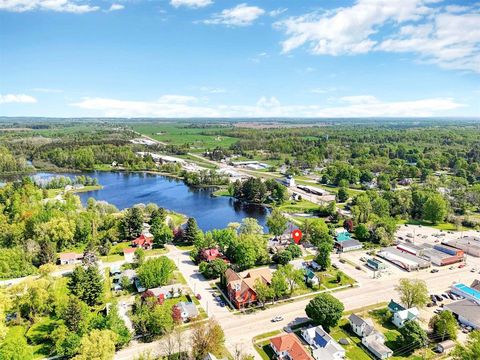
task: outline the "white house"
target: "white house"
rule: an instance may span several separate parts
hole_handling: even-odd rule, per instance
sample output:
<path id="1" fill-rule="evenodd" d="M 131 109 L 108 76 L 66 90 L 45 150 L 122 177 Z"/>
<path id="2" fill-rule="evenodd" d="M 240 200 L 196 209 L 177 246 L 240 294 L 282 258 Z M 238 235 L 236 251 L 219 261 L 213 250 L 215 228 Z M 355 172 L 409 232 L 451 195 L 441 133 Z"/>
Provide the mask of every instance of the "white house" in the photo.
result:
<path id="1" fill-rule="evenodd" d="M 339 360 L 345 358 L 345 349 L 332 338 L 321 326 L 320 326 L 303 329 L 301 333 L 303 338 L 313 349 L 312 354 L 315 360 Z"/>
<path id="2" fill-rule="evenodd" d="M 369 335 L 374 331 L 374 327 L 373 323 L 371 319 L 364 320 L 364 319 L 354 314 L 351 314 L 348 319 L 354 333 L 358 335 L 358 336 L 362 338 Z"/>
<path id="3" fill-rule="evenodd" d="M 362 338 L 362 344 L 378 359 L 386 359 L 394 355 L 391 349 L 384 345 L 385 339 L 383 335 L 377 331 L 373 331 L 371 334 Z"/>
<path id="4" fill-rule="evenodd" d="M 81 262 L 81 261 L 83 258 L 83 254 L 73 253 L 75 252 L 70 252 L 68 253 L 64 253 L 59 255 L 59 261 L 60 265 L 75 264 Z"/>
<path id="5" fill-rule="evenodd" d="M 126 262 L 129 263 L 133 263 L 135 260 L 135 256 L 134 254 L 136 249 L 134 248 L 127 248 L 123 250 L 124 257 Z"/>
<path id="6" fill-rule="evenodd" d="M 392 321 L 397 328 L 400 328 L 404 326 L 407 321 L 415 320 L 418 318 L 419 314 L 419 310 L 415 307 L 412 308 L 398 311 L 393 314 L 393 316 Z"/>

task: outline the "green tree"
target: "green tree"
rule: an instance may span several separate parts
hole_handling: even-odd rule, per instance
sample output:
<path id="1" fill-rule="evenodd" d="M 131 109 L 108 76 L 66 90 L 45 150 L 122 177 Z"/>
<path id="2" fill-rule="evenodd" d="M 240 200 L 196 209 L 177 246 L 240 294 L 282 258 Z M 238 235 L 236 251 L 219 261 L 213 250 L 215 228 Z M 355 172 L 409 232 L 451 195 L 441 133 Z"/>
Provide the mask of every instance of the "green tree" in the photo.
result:
<path id="1" fill-rule="evenodd" d="M 333 239 L 325 222 L 321 219 L 305 219 L 302 229 L 306 240 L 313 244 L 314 246 L 318 246 L 322 243 L 331 243 L 333 246 Z"/>
<path id="2" fill-rule="evenodd" d="M 115 343 L 117 339 L 117 335 L 113 332 L 109 330 L 98 330 L 94 329 L 89 334 L 82 338 L 81 345 L 79 350 L 79 354 L 75 356 L 74 360 L 109 360 L 113 359 L 115 352 Z"/>
<path id="3" fill-rule="evenodd" d="M 104 286 L 103 279 L 96 265 L 89 265 L 86 269 L 82 266 L 77 266 L 74 270 L 68 283 L 69 290 L 80 299 L 84 301 L 88 306 L 93 306 L 101 302 L 104 290 Z"/>
<path id="4" fill-rule="evenodd" d="M 333 249 L 333 245 L 329 243 L 324 242 L 319 245 L 317 249 L 318 250 L 317 254 L 315 258 L 315 262 L 320 266 L 322 270 L 327 270 L 331 265 L 331 257 L 330 255 Z"/>
<path id="5" fill-rule="evenodd" d="M 338 323 L 342 316 L 344 309 L 344 305 L 336 298 L 330 294 L 324 293 L 318 295 L 307 304 L 305 311 L 308 317 L 318 324 L 323 326 L 328 332 L 330 328 L 335 327 Z"/>
<path id="6" fill-rule="evenodd" d="M 173 273 L 176 267 L 173 261 L 165 256 L 161 256 L 153 259 L 148 259 L 143 265 L 138 268 L 137 273 L 138 278 L 141 284 L 147 289 L 165 285 L 170 281 L 173 276 Z"/>
<path id="7" fill-rule="evenodd" d="M 183 237 L 183 241 L 192 244 L 199 240 L 200 237 L 204 237 L 201 231 L 198 227 L 196 220 L 193 218 L 189 218 L 187 221 L 184 234 Z"/>
<path id="8" fill-rule="evenodd" d="M 173 240 L 174 235 L 172 230 L 167 224 L 163 223 L 160 225 L 152 225 L 151 229 L 150 230 L 152 234 L 154 237 L 154 242 L 157 246 L 162 247 L 167 243 Z"/>
<path id="9" fill-rule="evenodd" d="M 431 222 L 435 225 L 444 220 L 447 214 L 447 204 L 444 198 L 439 194 L 435 193 L 435 194 L 430 195 L 426 201 L 423 206 L 423 210 L 422 215 L 423 215 L 423 219 Z"/>
<path id="10" fill-rule="evenodd" d="M 114 332 L 117 336 L 115 343 L 117 349 L 123 347 L 129 343 L 131 339 L 131 335 L 130 332 L 126 326 L 124 320 L 120 316 L 118 310 L 118 306 L 116 302 L 113 302 L 109 308 L 108 313 L 106 317 L 106 328 Z"/>
<path id="11" fill-rule="evenodd" d="M 304 275 L 303 271 L 299 269 L 295 269 L 295 268 L 292 264 L 288 264 L 286 265 L 280 265 L 277 270 L 276 272 L 280 272 L 284 277 L 288 284 L 290 295 L 292 294 L 295 287 L 299 285 L 303 284 L 304 276 Z"/>
<path id="12" fill-rule="evenodd" d="M 200 263 L 199 268 L 200 272 L 208 279 L 218 278 L 219 277 L 224 274 L 228 267 L 224 260 L 220 259 L 216 259 L 208 263 L 204 262 Z"/>
<path id="13" fill-rule="evenodd" d="M 399 284 L 394 289 L 399 293 L 400 297 L 400 301 L 408 308 L 417 307 L 424 307 L 428 303 L 429 299 L 428 289 L 425 281 L 417 279 L 411 279 L 403 278 L 405 279 L 400 279 Z"/>
<path id="14" fill-rule="evenodd" d="M 456 340 L 458 328 L 457 321 L 453 315 L 450 311 L 442 311 L 441 313 L 432 317 L 430 321 L 430 325 L 436 335 L 440 336 L 443 342 L 446 339 Z"/>
<path id="15" fill-rule="evenodd" d="M 416 349 L 426 346 L 428 342 L 428 338 L 427 334 L 415 320 L 411 320 L 406 322 L 403 327 L 399 329 L 401 335 L 400 339 L 401 346 L 408 347 L 412 353 Z"/>
<path id="16" fill-rule="evenodd" d="M 134 255 L 135 264 L 138 268 L 139 267 L 144 263 L 146 255 L 145 252 L 146 251 L 142 248 L 140 247 L 135 250 Z"/>
<path id="17" fill-rule="evenodd" d="M 62 318 L 69 331 L 76 333 L 80 336 L 84 334 L 88 326 L 89 310 L 87 305 L 76 297 L 74 296 L 70 296 L 67 303 L 65 308 L 62 314 Z"/>
<path id="18" fill-rule="evenodd" d="M 288 251 L 292 254 L 292 258 L 297 258 L 302 256 L 302 252 L 301 247 L 295 244 L 291 244 L 287 246 L 286 251 Z"/>
<path id="19" fill-rule="evenodd" d="M 267 219 L 267 225 L 269 229 L 269 232 L 274 235 L 279 236 L 283 234 L 287 228 L 288 219 L 277 209 L 274 209 L 270 215 Z"/>
<path id="20" fill-rule="evenodd" d="M 274 295 L 274 292 L 272 288 L 263 282 L 261 280 L 257 279 L 254 286 L 256 294 L 257 294 L 257 299 L 263 306 L 267 300 L 272 299 L 273 299 Z"/>
<path id="21" fill-rule="evenodd" d="M 285 265 L 289 263 L 292 259 L 292 253 L 286 250 L 283 250 L 273 255 L 272 260 L 278 264 Z"/>
<path id="22" fill-rule="evenodd" d="M 58 325 L 53 331 L 50 336 L 54 344 L 55 351 L 56 355 L 65 357 L 70 358 L 74 357 L 78 352 L 80 348 L 82 339 L 81 336 L 73 332 L 69 331 L 65 325 Z"/>
<path id="23" fill-rule="evenodd" d="M 173 329 L 174 323 L 172 315 L 172 309 L 166 306 L 159 305 L 155 298 L 151 297 L 143 301 L 138 301 L 135 305 L 133 314 L 131 317 L 136 334 L 144 336 L 147 339 L 151 339 L 169 332 Z"/>
<path id="24" fill-rule="evenodd" d="M 281 298 L 287 294 L 289 287 L 289 285 L 285 276 L 282 272 L 275 271 L 273 274 L 271 284 L 271 290 L 272 288 L 274 298 L 277 299 Z"/>
<path id="25" fill-rule="evenodd" d="M 227 254 L 228 257 L 242 269 L 244 270 L 263 263 L 267 262 L 269 259 L 267 247 L 267 241 L 262 236 L 250 234 L 250 235 L 241 234 L 229 248 Z"/>
<path id="26" fill-rule="evenodd" d="M 22 334 L 21 336 L 10 336 L 0 344 L 0 359 L 5 360 L 33 360 L 34 358 L 32 349 L 28 345 L 25 338 Z"/>
<path id="27" fill-rule="evenodd" d="M 124 215 L 120 223 L 121 235 L 126 239 L 134 239 L 138 237 L 142 233 L 144 219 L 143 218 L 143 214 L 142 210 L 138 207 L 134 207 L 126 210 Z"/>
<path id="28" fill-rule="evenodd" d="M 348 200 L 349 196 L 348 190 L 344 187 L 340 187 L 338 191 L 336 196 L 336 200 L 340 203 L 346 202 Z"/>
<path id="29" fill-rule="evenodd" d="M 470 333 L 466 344 L 464 345 L 458 344 L 454 350 L 451 355 L 454 360 L 476 360 L 480 359 L 480 331 L 476 330 Z"/>
<path id="30" fill-rule="evenodd" d="M 355 237 L 360 241 L 368 241 L 370 238 L 370 232 L 366 224 L 359 224 L 355 227 L 354 234 L 355 232 Z"/>
<path id="31" fill-rule="evenodd" d="M 259 225 L 257 219 L 253 218 L 244 218 L 238 231 L 240 233 L 238 234 L 253 235 L 262 235 L 263 233 L 263 229 L 261 225 Z"/>

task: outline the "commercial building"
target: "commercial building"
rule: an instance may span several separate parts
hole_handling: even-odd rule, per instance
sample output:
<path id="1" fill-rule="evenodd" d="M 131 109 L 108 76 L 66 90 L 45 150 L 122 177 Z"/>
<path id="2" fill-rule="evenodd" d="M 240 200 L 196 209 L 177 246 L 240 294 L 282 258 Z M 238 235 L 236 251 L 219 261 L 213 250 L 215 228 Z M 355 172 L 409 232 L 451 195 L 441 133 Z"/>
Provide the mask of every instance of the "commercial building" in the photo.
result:
<path id="1" fill-rule="evenodd" d="M 470 236 L 466 236 L 459 239 L 454 239 L 446 240 L 448 239 L 442 241 L 442 244 L 447 245 L 462 250 L 467 254 L 476 257 L 480 257 L 480 238 Z"/>
<path id="2" fill-rule="evenodd" d="M 429 244 L 424 244 L 424 249 L 423 253 L 422 258 L 429 260 L 433 264 L 437 266 L 444 266 L 449 265 L 460 262 L 464 261 L 464 252 L 461 250 L 453 248 L 449 246 L 441 245 L 434 245 L 432 248 Z"/>
<path id="3" fill-rule="evenodd" d="M 480 329 L 480 306 L 475 302 L 468 299 L 464 299 L 447 305 L 444 305 L 444 309 L 452 312 L 457 318 L 459 322 L 467 326 L 470 326 L 475 329 Z"/>
<path id="4" fill-rule="evenodd" d="M 349 232 L 342 229 L 337 229 L 336 231 L 335 242 L 335 246 L 339 251 L 344 252 L 352 251 L 361 249 L 363 248 L 363 244 L 357 240 L 351 238 L 351 236 Z"/>
<path id="5" fill-rule="evenodd" d="M 423 255 L 423 251 L 424 251 L 423 247 L 417 246 L 413 244 L 409 243 L 400 243 L 397 245 L 397 249 L 419 257 Z"/>
<path id="6" fill-rule="evenodd" d="M 386 269 L 386 264 L 380 260 L 373 258 L 369 258 L 367 261 L 367 266 L 376 271 L 378 271 Z"/>
<path id="7" fill-rule="evenodd" d="M 377 253 L 378 256 L 389 261 L 398 266 L 408 271 L 418 270 L 427 268 L 431 265 L 430 261 L 426 260 L 407 252 L 403 251 L 393 246 L 391 247 L 384 248 Z"/>
<path id="8" fill-rule="evenodd" d="M 459 295 L 471 300 L 479 304 L 480 304 L 480 291 L 477 290 L 462 283 L 456 283 L 451 286 L 451 292 L 457 295 Z"/>

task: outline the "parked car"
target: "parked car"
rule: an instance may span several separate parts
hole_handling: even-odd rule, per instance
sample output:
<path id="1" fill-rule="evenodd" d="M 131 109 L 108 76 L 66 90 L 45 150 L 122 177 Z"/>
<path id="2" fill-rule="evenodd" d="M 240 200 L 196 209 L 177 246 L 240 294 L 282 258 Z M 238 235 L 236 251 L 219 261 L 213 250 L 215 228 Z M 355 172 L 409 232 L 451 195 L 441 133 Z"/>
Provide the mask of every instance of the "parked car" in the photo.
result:
<path id="1" fill-rule="evenodd" d="M 467 265 L 464 264 L 461 264 L 457 267 L 459 268 L 463 268 Z"/>
<path id="2" fill-rule="evenodd" d="M 456 300 L 456 298 L 452 295 L 454 294 L 449 293 L 448 295 L 451 300 Z"/>
<path id="3" fill-rule="evenodd" d="M 440 271 L 437 269 L 433 269 L 429 272 L 433 273 L 437 273 Z"/>
<path id="4" fill-rule="evenodd" d="M 448 299 L 448 295 L 445 293 L 443 293 L 440 295 L 446 299 Z"/>
<path id="5" fill-rule="evenodd" d="M 199 300 L 201 300 L 201 298 L 202 298 L 200 294 L 196 294 L 196 298 Z"/>
<path id="6" fill-rule="evenodd" d="M 276 316 L 270 321 L 275 322 L 279 322 L 284 320 L 282 316 Z"/>
<path id="7" fill-rule="evenodd" d="M 431 307 L 436 306 L 436 303 L 432 302 L 431 302 L 427 304 L 427 307 Z"/>
<path id="8" fill-rule="evenodd" d="M 359 259 L 363 262 L 367 262 L 367 258 L 366 257 L 362 257 Z"/>
<path id="9" fill-rule="evenodd" d="M 442 302 L 443 300 L 443 298 L 441 296 L 437 295 L 435 295 L 435 297 L 438 302 Z"/>

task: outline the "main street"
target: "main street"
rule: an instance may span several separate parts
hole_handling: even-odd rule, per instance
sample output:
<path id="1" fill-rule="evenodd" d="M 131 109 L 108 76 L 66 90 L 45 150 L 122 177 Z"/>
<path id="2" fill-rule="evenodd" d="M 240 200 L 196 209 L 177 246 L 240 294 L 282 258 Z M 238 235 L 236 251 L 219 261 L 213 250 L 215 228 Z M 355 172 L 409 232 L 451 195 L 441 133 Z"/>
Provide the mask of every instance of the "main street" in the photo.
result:
<path id="1" fill-rule="evenodd" d="M 170 251 L 165 255 L 173 260 L 194 292 L 201 295 L 200 303 L 208 313 L 209 317 L 218 321 L 224 330 L 228 350 L 233 354 L 239 347 L 245 354 L 252 354 L 257 359 L 261 359 L 255 350 L 252 341 L 252 337 L 265 333 L 308 320 L 304 310 L 310 300 L 309 298 L 276 305 L 265 310 L 260 310 L 247 314 L 242 314 L 231 312 L 225 307 L 221 307 L 214 300 L 212 295 L 215 291 L 210 284 L 198 271 L 198 267 L 191 261 L 188 251 L 184 251 L 172 246 L 168 246 Z M 371 279 L 364 275 L 358 276 L 360 286 L 345 290 L 334 292 L 333 295 L 343 302 L 346 311 L 357 309 L 388 301 L 398 296 L 394 288 L 400 278 L 404 277 L 421 279 L 426 281 L 429 287 L 429 291 L 437 293 L 444 292 L 454 281 L 471 282 L 476 278 L 476 274 L 456 267 L 453 271 L 445 269 L 438 273 L 431 273 L 427 270 L 411 273 L 402 272 L 387 278 Z M 163 339 L 149 344 L 134 345 L 117 353 L 116 360 L 131 359 L 128 355 L 136 352 L 132 348 L 137 349 L 136 355 L 141 353 L 142 349 L 148 349 L 154 354 L 161 354 Z M 334 263 L 351 276 L 355 276 L 356 270 L 347 264 L 341 264 L 334 258 Z M 277 315 L 281 315 L 285 319 L 279 323 L 275 323 L 270 320 Z M 184 339 L 189 339 L 186 333 Z"/>

